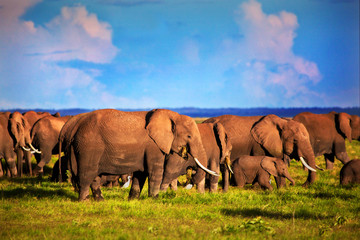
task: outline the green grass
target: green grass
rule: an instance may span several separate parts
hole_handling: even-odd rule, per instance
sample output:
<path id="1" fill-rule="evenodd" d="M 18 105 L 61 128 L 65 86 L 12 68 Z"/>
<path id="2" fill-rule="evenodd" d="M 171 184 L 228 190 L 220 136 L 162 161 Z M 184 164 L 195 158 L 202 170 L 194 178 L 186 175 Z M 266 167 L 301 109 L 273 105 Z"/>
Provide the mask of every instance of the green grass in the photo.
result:
<path id="1" fill-rule="evenodd" d="M 334 170 L 319 172 L 317 180 L 309 189 L 301 187 L 308 173 L 303 170 L 300 163 L 292 161 L 290 171 L 296 182 L 295 186 L 272 191 L 264 191 L 247 185 L 244 190 L 231 187 L 228 193 L 198 194 L 195 189 L 187 190 L 180 187 L 177 192 L 170 191 L 163 193 L 156 199 L 148 198 L 146 186 L 139 200 L 127 201 L 129 189 L 116 188 L 103 188 L 105 201 L 101 202 L 90 201 L 86 202 L 77 202 L 77 195 L 69 183 L 53 183 L 48 180 L 52 165 L 55 160 L 55 156 L 43 179 L 29 177 L 10 179 L 5 177 L 0 179 L 0 239 L 191 239 L 360 239 L 360 186 L 343 187 L 339 185 L 339 174 L 342 164 L 336 160 Z M 360 143 L 355 141 L 347 143 L 347 147 L 350 158 L 360 158 Z M 317 162 L 320 167 L 325 167 L 323 158 L 319 157 Z M 185 181 L 184 177 L 180 179 L 181 183 Z"/>

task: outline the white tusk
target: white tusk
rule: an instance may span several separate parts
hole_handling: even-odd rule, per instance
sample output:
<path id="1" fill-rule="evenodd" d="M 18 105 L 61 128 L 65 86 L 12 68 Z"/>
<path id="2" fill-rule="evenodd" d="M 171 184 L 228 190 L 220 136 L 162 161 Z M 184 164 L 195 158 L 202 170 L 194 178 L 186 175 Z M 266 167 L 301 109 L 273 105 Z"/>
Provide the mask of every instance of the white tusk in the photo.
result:
<path id="1" fill-rule="evenodd" d="M 303 165 L 311 171 L 316 172 L 316 170 L 311 167 L 307 164 L 303 158 L 304 157 L 300 157 L 300 159 Z"/>
<path id="2" fill-rule="evenodd" d="M 229 157 L 226 157 L 226 164 L 229 170 L 232 174 L 234 174 L 233 170 L 231 168 L 231 162 Z"/>
<path id="3" fill-rule="evenodd" d="M 230 165 L 228 163 L 227 166 L 229 170 L 233 175 L 234 173 Z"/>
<path id="4" fill-rule="evenodd" d="M 38 150 L 34 148 L 32 144 L 30 142 L 29 145 L 33 151 L 39 154 L 41 154 L 41 151 Z"/>
<path id="5" fill-rule="evenodd" d="M 22 149 L 26 151 L 30 151 L 30 149 L 28 148 L 24 148 L 26 147 L 22 146 Z"/>
<path id="6" fill-rule="evenodd" d="M 213 171 L 208 169 L 201 164 L 197 158 L 194 158 L 195 162 L 197 163 L 200 168 L 201 168 L 206 172 L 212 175 L 216 176 L 220 176 L 220 175 Z"/>
<path id="7" fill-rule="evenodd" d="M 315 165 L 317 169 L 322 170 L 320 171 L 324 171 L 325 170 L 317 165 Z"/>

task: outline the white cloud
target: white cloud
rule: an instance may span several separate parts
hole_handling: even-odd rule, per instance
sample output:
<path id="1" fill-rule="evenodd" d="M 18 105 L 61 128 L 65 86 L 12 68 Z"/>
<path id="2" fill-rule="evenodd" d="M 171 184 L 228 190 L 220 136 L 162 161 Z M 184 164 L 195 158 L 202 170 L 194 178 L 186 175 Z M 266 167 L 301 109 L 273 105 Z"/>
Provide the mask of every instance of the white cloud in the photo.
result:
<path id="1" fill-rule="evenodd" d="M 120 104 L 133 102 L 128 99 L 120 98 L 109 93 L 106 86 L 96 79 L 103 74 L 99 69 L 81 69 L 58 63 L 73 60 L 89 62 L 94 66 L 112 62 L 119 50 L 112 42 L 112 30 L 109 24 L 98 19 L 96 15 L 89 12 L 84 6 L 62 7 L 60 14 L 48 22 L 41 25 L 35 25 L 32 21 L 20 19 L 26 10 L 39 2 L 39 0 L 6 0 L 0 2 L 0 47 L 1 51 L 0 58 L 0 98 L 1 108 L 60 108 L 79 107 L 94 108 L 117 107 L 117 100 Z M 134 101 L 133 105 L 146 103 L 152 100 L 140 100 Z"/>
<path id="2" fill-rule="evenodd" d="M 232 71 L 236 72 L 237 80 L 241 82 L 248 95 L 261 100 L 256 104 L 271 105 L 268 100 L 271 99 L 274 106 L 279 105 L 291 106 L 297 104 L 298 98 L 306 99 L 306 97 L 317 98 L 323 97 L 315 92 L 310 90 L 308 86 L 313 86 L 320 81 L 322 77 L 316 63 L 312 62 L 294 54 L 293 50 L 294 40 L 296 36 L 296 30 L 299 26 L 296 15 L 285 11 L 282 11 L 277 14 L 268 14 L 264 13 L 260 3 L 255 0 L 250 0 L 240 5 L 235 12 L 235 19 L 239 27 L 239 31 L 243 34 L 243 38 L 237 41 L 228 39 L 224 41 L 225 52 L 229 55 L 237 55 L 232 59 L 237 63 L 232 67 Z M 278 97 L 282 94 L 282 98 Z"/>
<path id="3" fill-rule="evenodd" d="M 63 7 L 61 10 L 61 14 L 46 24 L 46 28 L 40 27 L 36 30 L 37 33 L 35 37 L 40 40 L 34 42 L 34 44 L 31 49 L 30 55 L 39 55 L 45 60 L 57 61 L 80 60 L 96 63 L 110 63 L 119 50 L 112 44 L 112 31 L 110 26 L 108 23 L 99 21 L 96 15 L 88 12 L 84 6 L 78 6 L 76 7 Z"/>

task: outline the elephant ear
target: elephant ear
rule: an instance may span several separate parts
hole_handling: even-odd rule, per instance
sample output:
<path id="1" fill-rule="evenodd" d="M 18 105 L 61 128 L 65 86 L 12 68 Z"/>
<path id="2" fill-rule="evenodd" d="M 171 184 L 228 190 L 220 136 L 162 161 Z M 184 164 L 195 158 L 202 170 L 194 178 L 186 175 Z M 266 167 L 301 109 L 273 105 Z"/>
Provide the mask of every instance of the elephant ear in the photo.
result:
<path id="1" fill-rule="evenodd" d="M 344 134 L 349 141 L 350 143 L 352 139 L 352 131 L 350 123 L 351 116 L 349 114 L 345 113 L 339 113 L 338 116 L 338 122 L 340 131 Z"/>
<path id="2" fill-rule="evenodd" d="M 224 156 L 225 158 L 225 151 L 227 146 L 228 140 L 227 133 L 226 135 L 225 129 L 222 124 L 218 122 L 219 123 L 215 123 L 213 128 L 215 135 L 217 139 L 216 139 L 218 144 L 220 148 L 220 158 L 221 160 Z"/>
<path id="3" fill-rule="evenodd" d="M 260 164 L 262 168 L 270 174 L 276 177 L 278 177 L 278 172 L 276 168 L 276 164 L 273 158 L 267 157 L 265 157 L 261 160 Z"/>
<path id="4" fill-rule="evenodd" d="M 150 115 L 149 121 L 146 127 L 147 131 L 148 129 L 148 134 L 153 141 L 154 141 L 163 153 L 169 154 L 171 149 L 172 144 L 174 139 L 175 125 L 175 124 L 170 115 L 166 110 L 160 110 L 155 110 L 153 111 L 151 117 Z"/>
<path id="5" fill-rule="evenodd" d="M 267 115 L 261 119 L 256 123 L 254 125 L 251 130 L 251 133 L 256 142 L 263 146 L 272 156 L 281 158 L 283 155 L 283 146 L 280 135 L 279 130 L 279 125 L 280 121 L 285 121 L 280 118 L 274 115 Z"/>

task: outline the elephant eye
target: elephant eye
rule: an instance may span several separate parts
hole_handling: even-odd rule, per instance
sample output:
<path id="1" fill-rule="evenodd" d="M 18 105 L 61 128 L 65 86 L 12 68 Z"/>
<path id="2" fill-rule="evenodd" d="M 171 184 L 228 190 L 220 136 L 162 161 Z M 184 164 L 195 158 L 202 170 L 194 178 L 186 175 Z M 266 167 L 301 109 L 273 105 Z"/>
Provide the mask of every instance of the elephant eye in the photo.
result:
<path id="1" fill-rule="evenodd" d="M 192 136 L 188 135 L 188 138 L 191 139 L 191 137 Z"/>

